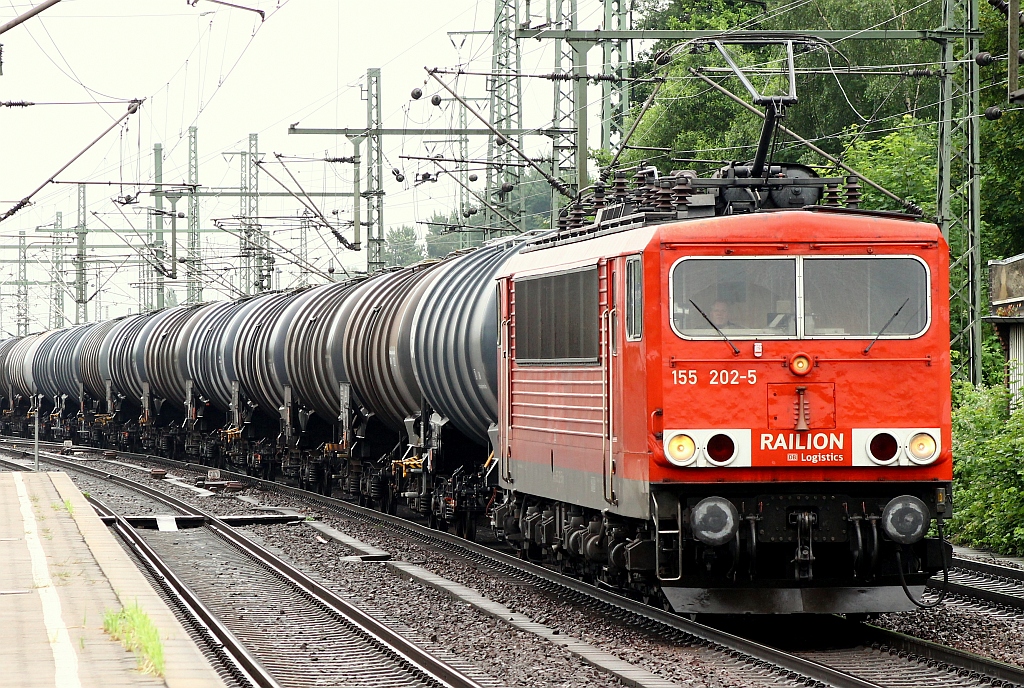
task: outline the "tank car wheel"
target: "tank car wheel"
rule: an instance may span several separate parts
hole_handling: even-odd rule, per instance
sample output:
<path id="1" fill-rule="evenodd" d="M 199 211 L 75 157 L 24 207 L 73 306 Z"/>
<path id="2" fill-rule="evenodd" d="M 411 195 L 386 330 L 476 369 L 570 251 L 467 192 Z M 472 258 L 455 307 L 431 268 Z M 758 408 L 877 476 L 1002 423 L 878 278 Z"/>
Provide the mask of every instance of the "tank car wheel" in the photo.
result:
<path id="1" fill-rule="evenodd" d="M 428 525 L 430 528 L 445 532 L 449 531 L 449 525 L 444 519 L 439 518 L 432 510 L 428 516 Z"/>
<path id="2" fill-rule="evenodd" d="M 458 519 L 455 524 L 455 534 L 460 537 L 469 541 L 475 541 L 477 528 L 476 518 L 471 513 L 464 513 L 459 515 Z"/>
<path id="3" fill-rule="evenodd" d="M 327 468 L 322 467 L 318 473 L 319 475 L 319 480 L 318 491 L 325 496 L 329 497 L 332 495 L 333 489 L 331 473 Z"/>

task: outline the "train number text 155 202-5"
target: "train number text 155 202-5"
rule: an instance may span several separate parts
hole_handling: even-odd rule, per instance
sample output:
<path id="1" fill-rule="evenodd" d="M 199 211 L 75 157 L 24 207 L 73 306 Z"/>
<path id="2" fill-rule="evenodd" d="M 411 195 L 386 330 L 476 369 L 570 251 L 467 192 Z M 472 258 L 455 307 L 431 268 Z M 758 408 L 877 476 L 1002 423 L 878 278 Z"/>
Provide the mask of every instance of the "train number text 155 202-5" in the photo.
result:
<path id="1" fill-rule="evenodd" d="M 757 374 L 755 370 L 751 369 L 744 371 L 732 369 L 711 369 L 709 375 L 709 385 L 738 385 L 742 383 L 753 385 L 757 383 Z M 699 381 L 698 371 L 691 369 L 672 369 L 672 375 L 673 385 L 696 385 Z"/>

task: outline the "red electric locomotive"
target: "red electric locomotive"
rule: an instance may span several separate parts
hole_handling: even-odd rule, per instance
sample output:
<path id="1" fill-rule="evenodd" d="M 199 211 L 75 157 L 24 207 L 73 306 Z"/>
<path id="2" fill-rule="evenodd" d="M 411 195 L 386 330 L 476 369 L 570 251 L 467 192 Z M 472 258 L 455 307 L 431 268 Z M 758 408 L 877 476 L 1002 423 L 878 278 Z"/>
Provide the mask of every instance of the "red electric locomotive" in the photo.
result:
<path id="1" fill-rule="evenodd" d="M 727 171 L 704 181 L 687 172 L 657 179 L 653 170 L 641 174 L 640 190 L 628 193 L 620 173 L 609 200 L 598 187 L 594 224 L 556 232 L 511 258 L 499 279 L 499 419 L 491 436 L 506 501 L 495 510 L 495 526 L 528 557 L 561 561 L 565 568 L 689 613 L 870 613 L 910 609 L 930 576 L 944 568 L 949 545 L 928 534 L 931 523 L 951 516 L 951 463 L 947 246 L 936 226 L 905 216 L 814 205 L 822 196 L 833 201 L 840 183 L 856 186 L 856 180 L 821 179 L 802 166 L 776 166 L 760 180 Z"/>

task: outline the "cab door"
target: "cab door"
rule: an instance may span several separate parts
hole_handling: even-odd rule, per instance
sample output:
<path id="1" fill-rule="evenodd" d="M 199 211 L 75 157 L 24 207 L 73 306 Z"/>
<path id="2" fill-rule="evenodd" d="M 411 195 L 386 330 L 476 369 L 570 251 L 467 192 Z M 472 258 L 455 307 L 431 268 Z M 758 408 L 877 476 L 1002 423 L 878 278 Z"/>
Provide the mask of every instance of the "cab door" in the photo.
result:
<path id="1" fill-rule="evenodd" d="M 621 469 L 621 444 L 624 401 L 621 357 L 623 338 L 621 323 L 622 303 L 624 291 L 624 260 L 621 256 L 602 260 L 599 266 L 601 309 L 601 345 L 603 416 L 603 445 L 602 467 L 605 501 L 612 506 L 618 505 L 617 477 Z"/>

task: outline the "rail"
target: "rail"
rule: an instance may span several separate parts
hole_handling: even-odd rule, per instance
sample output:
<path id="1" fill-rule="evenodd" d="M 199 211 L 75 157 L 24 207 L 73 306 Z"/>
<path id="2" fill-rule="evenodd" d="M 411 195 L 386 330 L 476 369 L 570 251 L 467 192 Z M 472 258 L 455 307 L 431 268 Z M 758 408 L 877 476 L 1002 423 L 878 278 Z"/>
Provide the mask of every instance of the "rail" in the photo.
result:
<path id="1" fill-rule="evenodd" d="M 100 516 L 114 519 L 113 528 L 118 535 L 134 552 L 140 561 L 147 567 L 175 605 L 188 618 L 189 622 L 201 635 L 216 640 L 210 644 L 211 648 L 223 651 L 218 653 L 235 676 L 241 681 L 260 688 L 282 688 L 275 678 L 252 656 L 241 642 L 209 609 L 174 572 L 136 530 L 120 515 L 98 500 L 90 496 L 89 501 Z"/>
<path id="2" fill-rule="evenodd" d="M 563 592 L 598 601 L 628 615 L 655 622 L 707 644 L 746 655 L 752 659 L 836 688 L 882 688 L 880 685 L 787 652 L 731 634 L 598 588 L 477 543 L 400 518 L 348 503 L 344 501 L 253 477 L 222 470 L 220 474 L 250 485 L 289 493 L 332 510 L 380 520 L 395 528 L 420 538 L 442 543 L 449 548 L 461 548 L 515 572 L 541 581 Z M 46 452 L 40 452 L 46 462 L 76 471 L 86 472 L 140 491 L 176 509 L 189 513 L 194 507 L 143 484 Z M 205 470 L 206 467 L 153 456 L 119 452 L 119 456 L 139 459 L 192 470 Z M 219 519 L 205 514 L 211 527 L 227 534 L 231 528 L 218 525 Z M 282 561 L 283 568 L 294 570 Z M 309 579 L 309 586 L 319 585 Z M 248 543 L 259 550 L 259 545 Z"/>
<path id="3" fill-rule="evenodd" d="M 48 463 L 96 477 L 132 489 L 187 515 L 202 517 L 209 529 L 225 541 L 302 591 L 325 609 L 352 624 L 400 661 L 424 674 L 428 680 L 446 688 L 482 688 L 481 684 L 425 650 L 306 575 L 279 557 L 239 533 L 217 517 L 147 485 L 46 452 L 39 453 Z M 253 684 L 263 687 L 278 686 L 277 682 Z M 134 532 L 124 519 L 117 521 Z M 168 570 L 160 575 L 174 574 Z"/>
<path id="4" fill-rule="evenodd" d="M 262 489 L 288 494 L 336 513 L 384 523 L 396 530 L 489 563 L 520 577 L 538 579 L 545 588 L 580 598 L 588 598 L 609 606 L 628 616 L 654 622 L 708 644 L 743 654 L 751 658 L 838 688 L 879 688 L 877 684 L 820 663 L 706 625 L 593 586 L 478 543 L 398 517 L 298 488 L 221 469 L 222 476 Z M 862 623 L 864 640 L 956 670 L 964 670 L 1014 685 L 1024 685 L 1024 669 L 942 645 Z M 1024 586 L 1024 571 L 955 557 L 953 563 L 955 568 L 973 571 L 994 577 L 1014 579 Z M 209 467 L 146 454 L 119 452 L 120 456 L 192 471 L 206 471 Z M 45 460 L 75 470 L 90 468 L 45 452 Z M 994 600 L 1024 610 L 1024 596 L 1013 600 Z M 964 595 L 986 599 L 974 588 L 962 584 Z M 162 493 L 140 484 L 148 492 Z M 106 472 L 90 469 L 105 476 Z"/>

